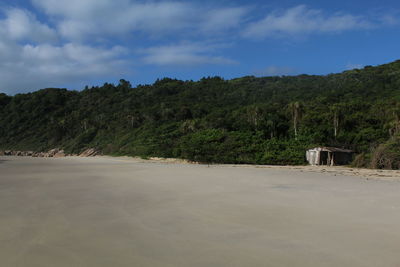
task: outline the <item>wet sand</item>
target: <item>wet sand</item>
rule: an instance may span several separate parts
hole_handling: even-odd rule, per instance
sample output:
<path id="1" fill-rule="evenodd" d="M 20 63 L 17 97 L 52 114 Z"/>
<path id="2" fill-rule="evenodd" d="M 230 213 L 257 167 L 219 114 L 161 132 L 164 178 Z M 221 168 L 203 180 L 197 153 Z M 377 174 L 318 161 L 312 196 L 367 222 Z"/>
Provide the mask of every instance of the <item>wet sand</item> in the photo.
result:
<path id="1" fill-rule="evenodd" d="M 263 266 L 400 266 L 400 179 L 369 180 L 337 171 L 308 168 L 266 168 L 242 166 L 212 166 L 136 161 L 125 158 L 32 158 L 0 157 L 0 266 L 27 266 L 31 267 L 64 266 L 152 266 L 200 266 L 204 267 Z"/>

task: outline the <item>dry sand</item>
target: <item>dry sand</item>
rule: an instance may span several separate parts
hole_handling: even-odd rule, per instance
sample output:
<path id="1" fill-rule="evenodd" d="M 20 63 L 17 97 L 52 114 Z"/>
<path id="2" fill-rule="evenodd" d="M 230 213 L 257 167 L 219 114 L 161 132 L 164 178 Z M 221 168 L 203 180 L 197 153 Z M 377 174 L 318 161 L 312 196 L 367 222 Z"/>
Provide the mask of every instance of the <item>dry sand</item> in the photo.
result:
<path id="1" fill-rule="evenodd" d="M 147 266 L 152 267 L 183 266 L 221 267 L 286 266 L 400 266 L 400 180 L 395 178 L 397 173 L 383 173 L 385 180 L 371 179 L 376 176 L 361 175 L 370 179 L 346 174 L 356 172 L 338 168 L 282 167 L 212 166 L 181 164 L 171 164 L 154 161 L 148 162 L 123 158 L 28 158 L 0 157 L 0 266 L 27 266 L 31 267 L 86 266 Z"/>

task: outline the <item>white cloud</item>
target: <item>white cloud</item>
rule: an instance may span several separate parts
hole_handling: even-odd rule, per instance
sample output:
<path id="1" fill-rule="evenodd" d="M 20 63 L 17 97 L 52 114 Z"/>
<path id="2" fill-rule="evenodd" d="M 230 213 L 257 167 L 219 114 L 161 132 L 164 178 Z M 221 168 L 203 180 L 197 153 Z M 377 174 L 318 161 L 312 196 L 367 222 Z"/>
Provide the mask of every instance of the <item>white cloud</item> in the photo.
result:
<path id="1" fill-rule="evenodd" d="M 11 42 L 0 42 L 0 92 L 12 93 L 14 91 L 23 92 L 52 86 L 57 87 L 63 84 L 72 84 L 76 82 L 88 81 L 93 78 L 118 76 L 122 74 L 126 63 L 121 57 L 126 52 L 122 47 L 102 48 L 96 48 L 84 45 L 79 45 L 70 43 L 59 46 L 49 44 L 33 45 L 29 44 L 21 45 Z"/>
<path id="2" fill-rule="evenodd" d="M 267 68 L 257 71 L 254 73 L 258 76 L 276 76 L 289 75 L 293 75 L 297 74 L 297 70 L 295 68 L 284 66 L 268 66 Z"/>
<path id="3" fill-rule="evenodd" d="M 375 28 L 375 25 L 362 17 L 349 14 L 344 14 L 338 13 L 331 15 L 325 15 L 321 10 L 311 9 L 302 4 L 282 12 L 273 12 L 267 15 L 264 19 L 250 24 L 243 32 L 243 37 L 260 38 L 282 36 L 293 36 L 316 33 L 335 33 L 352 30 L 367 29 Z"/>
<path id="4" fill-rule="evenodd" d="M 223 57 L 210 55 L 218 46 L 213 45 L 201 44 L 192 44 L 185 44 L 162 46 L 148 48 L 141 51 L 145 56 L 143 58 L 144 63 L 148 64 L 159 65 L 191 65 L 214 64 L 235 64 L 236 62 L 230 59 Z"/>
<path id="5" fill-rule="evenodd" d="M 361 69 L 365 66 L 363 64 L 359 64 L 349 63 L 345 66 L 346 70 Z"/>
<path id="6" fill-rule="evenodd" d="M 225 31 L 237 27 L 246 12 L 240 8 L 219 8 L 211 9 L 183 2 L 166 1 L 160 2 L 120 0 L 31 0 L 43 13 L 45 23 L 40 22 L 34 14 L 26 10 L 14 8 L 0 10 L 4 16 L 0 23 L 0 91 L 10 93 L 14 91 L 20 92 L 52 86 L 56 87 L 77 82 L 98 79 L 115 78 L 131 71 L 127 65 L 128 60 L 136 60 L 137 55 L 132 54 L 118 46 L 108 48 L 100 45 L 97 41 L 101 38 L 112 43 L 110 36 L 115 35 L 132 37 L 137 34 L 166 36 L 164 34 L 173 33 L 174 37 L 179 40 L 178 34 L 185 36 L 188 32 L 193 39 L 198 39 L 198 33 L 203 33 L 203 39 L 209 30 L 215 34 L 217 29 Z M 212 45 L 204 43 L 188 43 L 175 46 L 164 45 L 142 49 L 142 63 L 158 65 L 190 65 L 213 64 L 232 64 L 234 61 L 218 55 L 220 46 Z M 51 20 L 55 28 L 48 25 Z M 215 27 L 211 30 L 211 21 Z"/>
<path id="7" fill-rule="evenodd" d="M 149 30 L 161 32 L 182 27 L 186 19 L 190 19 L 194 11 L 188 4 L 177 2 L 163 2 L 159 3 L 151 2 L 134 2 L 126 0 L 87 0 L 83 1 L 79 0 L 33 0 L 34 4 L 45 11 L 47 15 L 55 17 L 61 34 L 67 38 L 72 39 L 83 39 L 90 38 L 94 36 L 115 35 L 120 35 L 129 33 L 135 30 Z"/>
<path id="8" fill-rule="evenodd" d="M 159 36 L 164 36 L 167 34 L 196 34 L 201 33 L 204 35 L 218 31 L 220 32 L 239 27 L 243 18 L 248 11 L 247 7 L 208 8 L 192 3 L 177 1 L 164 1 L 160 2 L 148 1 L 110 0 L 33 0 L 34 4 L 43 10 L 48 15 L 56 18 L 58 27 L 61 34 L 65 37 L 71 39 L 79 40 L 91 38 L 94 36 L 117 35 L 121 36 L 135 32 L 140 32 L 152 37 Z"/>
<path id="9" fill-rule="evenodd" d="M 211 10 L 204 16 L 204 20 L 201 27 L 204 32 L 216 32 L 225 31 L 231 29 L 239 28 L 244 21 L 246 16 L 250 12 L 249 8 L 243 7 L 234 7 L 230 8 L 227 8 Z"/>
<path id="10" fill-rule="evenodd" d="M 388 14 L 384 14 L 379 18 L 384 25 L 396 26 L 397 25 L 400 23 L 398 15 Z"/>
<path id="11" fill-rule="evenodd" d="M 250 14 L 253 9 L 247 6 L 210 6 L 194 1 L 170 0 L 29 0 L 33 3 L 32 10 L 13 8 L 0 8 L 0 91 L 7 92 L 29 90 L 53 86 L 57 87 L 78 82 L 121 77 L 124 72 L 132 72 L 126 61 L 162 66 L 189 66 L 209 64 L 233 64 L 237 62 L 222 55 L 225 47 L 217 44 L 221 42 L 228 43 L 238 38 L 261 38 L 281 36 L 302 36 L 315 33 L 334 33 L 352 30 L 361 30 L 398 24 L 397 13 L 376 14 L 364 17 L 340 13 L 329 14 L 324 11 L 309 8 L 303 5 L 280 11 L 272 12 L 258 19 Z M 285 67 L 271 66 L 259 72 L 263 75 L 280 75 L 295 74 L 295 70 Z M 142 48 L 138 55 L 130 52 L 137 51 L 140 40 Z M 129 51 L 114 44 L 132 47 Z"/>
<path id="12" fill-rule="evenodd" d="M 92 16 L 99 12 L 103 10 L 104 12 L 107 8 L 111 8 L 114 6 L 121 6 L 121 9 L 131 1 L 125 0 L 118 0 L 114 1 L 110 0 L 67 0 L 32 0 L 33 4 L 43 9 L 47 14 L 67 16 L 70 17 L 81 18 L 88 15 Z M 101 13 L 96 14 L 100 17 L 107 14 Z M 113 6 L 113 2 L 115 3 Z"/>
<path id="13" fill-rule="evenodd" d="M 5 10 L 5 19 L 0 20 L 0 32 L 3 40 L 7 38 L 18 41 L 48 42 L 52 42 L 57 40 L 57 34 L 55 30 L 51 28 L 47 25 L 40 22 L 36 19 L 35 15 L 28 11 L 15 8 Z"/>

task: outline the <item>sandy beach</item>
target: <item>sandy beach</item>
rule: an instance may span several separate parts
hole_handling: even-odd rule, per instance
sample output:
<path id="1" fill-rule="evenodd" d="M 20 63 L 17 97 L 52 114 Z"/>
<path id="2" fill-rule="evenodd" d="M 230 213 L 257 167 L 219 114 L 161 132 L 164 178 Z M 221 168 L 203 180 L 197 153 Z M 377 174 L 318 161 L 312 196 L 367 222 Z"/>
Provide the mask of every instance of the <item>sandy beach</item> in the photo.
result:
<path id="1" fill-rule="evenodd" d="M 400 172 L 360 170 L 346 168 L 278 167 L 257 166 L 203 165 L 104 157 L 86 158 L 71 157 L 61 158 L 0 157 L 0 265 L 13 267 L 82 266 L 98 267 L 107 266 L 140 266 L 159 267 L 172 266 L 219 267 L 230 266 L 400 266 Z"/>

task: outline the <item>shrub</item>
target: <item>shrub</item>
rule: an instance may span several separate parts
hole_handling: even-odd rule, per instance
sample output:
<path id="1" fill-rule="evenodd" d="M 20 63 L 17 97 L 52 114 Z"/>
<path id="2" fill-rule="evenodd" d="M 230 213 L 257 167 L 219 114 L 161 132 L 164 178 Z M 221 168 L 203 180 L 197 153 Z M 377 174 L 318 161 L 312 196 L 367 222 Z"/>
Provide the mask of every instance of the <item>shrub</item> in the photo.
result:
<path id="1" fill-rule="evenodd" d="M 399 136 L 392 138 L 387 142 L 378 146 L 373 152 L 370 165 L 371 168 L 384 169 L 400 169 L 400 137 Z"/>
<path id="2" fill-rule="evenodd" d="M 351 164 L 352 167 L 358 168 L 362 168 L 369 167 L 370 165 L 370 154 L 362 153 L 357 155 L 356 156 Z"/>

